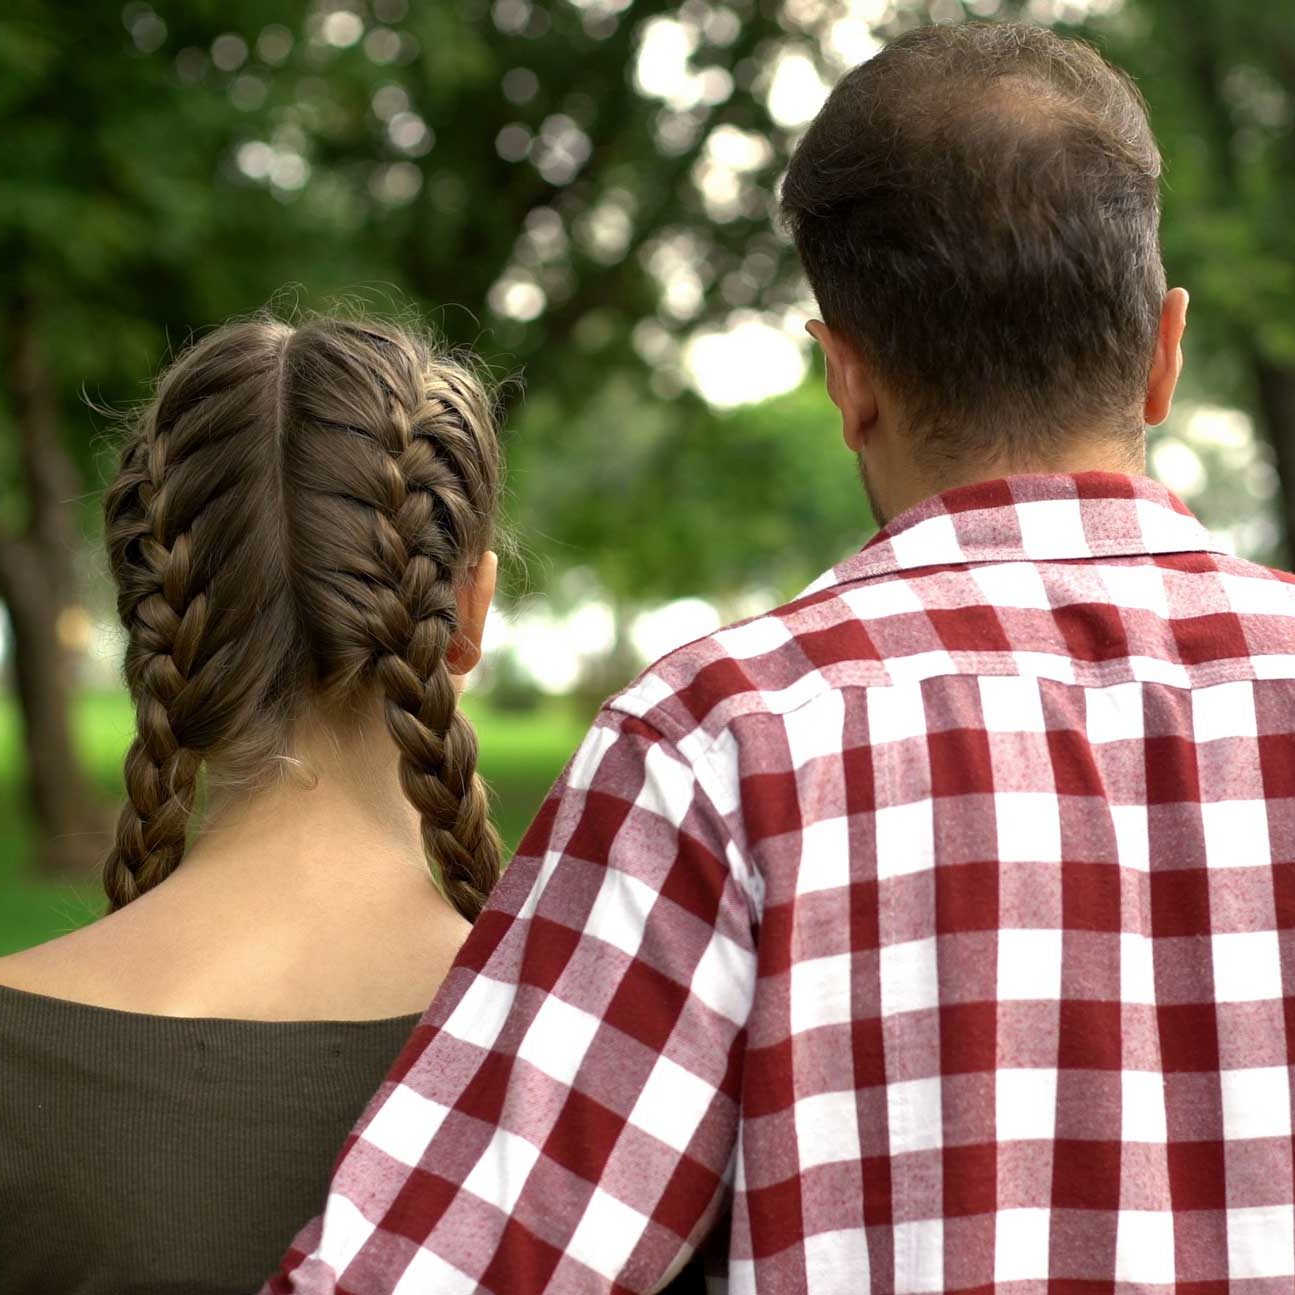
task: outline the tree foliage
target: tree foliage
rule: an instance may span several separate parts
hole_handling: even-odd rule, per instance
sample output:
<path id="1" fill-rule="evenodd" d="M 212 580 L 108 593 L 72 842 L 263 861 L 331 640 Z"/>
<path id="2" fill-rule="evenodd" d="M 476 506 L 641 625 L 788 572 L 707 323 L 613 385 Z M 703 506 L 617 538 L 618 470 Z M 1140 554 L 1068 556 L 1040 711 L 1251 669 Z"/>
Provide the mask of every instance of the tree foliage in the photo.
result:
<path id="1" fill-rule="evenodd" d="M 1203 387 L 1257 411 L 1274 446 L 1288 501 L 1295 500 L 1294 145 L 1288 87 L 1295 72 L 1295 22 L 1283 4 L 1248 5 L 1243 22 L 1229 0 L 631 0 L 184 0 L 128 0 L 124 7 L 13 0 L 0 11 L 0 104 L 7 154 L 0 189 L 0 331 L 9 379 L 0 395 L 0 582 L 29 661 L 57 657 L 59 618 L 73 592 L 72 500 L 89 520 L 108 457 L 85 398 L 118 406 L 141 398 L 150 374 L 195 329 L 266 306 L 318 308 L 347 293 L 382 311 L 409 302 L 454 344 L 473 346 L 504 379 L 515 522 L 536 583 L 571 566 L 591 567 L 618 604 L 756 586 L 788 592 L 861 539 L 869 519 L 819 383 L 755 410 L 716 413 L 688 387 L 682 365 L 690 335 L 741 316 L 784 322 L 802 308 L 806 290 L 774 218 L 776 184 L 801 122 L 779 99 L 785 84 L 831 78 L 905 26 L 985 15 L 1069 22 L 1139 76 L 1168 160 L 1164 244 L 1172 276 L 1195 292 L 1192 357 Z M 42 689 L 32 708 L 58 709 L 58 688 Z"/>
<path id="2" fill-rule="evenodd" d="M 514 427 L 519 523 L 550 537 L 558 564 L 573 546 L 605 566 L 610 583 L 645 596 L 682 589 L 697 570 L 688 520 L 712 521 L 733 497 L 730 549 L 739 550 L 750 490 L 730 491 L 753 460 L 697 452 L 726 429 L 666 365 L 646 362 L 642 321 L 652 320 L 657 353 L 677 362 L 680 338 L 703 322 L 742 308 L 781 312 L 803 295 L 787 243 L 771 226 L 773 187 L 791 135 L 770 117 L 764 94 L 771 58 L 790 41 L 780 5 L 749 0 L 728 6 L 644 0 L 632 5 L 516 0 L 449 6 L 379 0 L 368 10 L 255 2 L 77 10 L 30 1 L 1 17 L 7 133 L 16 142 L 0 211 L 9 275 L 39 301 L 43 343 L 57 379 L 67 445 L 86 468 L 95 439 L 82 392 L 114 404 L 140 397 L 146 376 L 194 329 L 265 305 L 316 307 L 349 293 L 381 310 L 408 300 L 454 343 L 474 346 L 502 377 Z M 636 57 L 654 23 L 693 43 L 685 86 L 664 94 L 635 82 Z M 720 202 L 700 183 L 718 140 L 747 153 Z M 748 559 L 707 565 L 720 584 L 747 574 Z M 9 500 L 20 508 L 25 487 L 11 472 Z M 685 495 L 708 503 L 684 515 L 676 505 Z M 615 575 L 641 558 L 641 580 Z"/>
<path id="3" fill-rule="evenodd" d="M 1295 203 L 1295 121 L 1289 90 L 1295 70 L 1295 13 L 1285 4 L 1254 4 L 1241 9 L 1222 0 L 1136 0 L 1088 28 L 1111 56 L 1134 75 L 1146 97 L 1165 160 L 1163 246 L 1170 280 L 1188 286 L 1193 298 L 1187 346 L 1190 388 L 1252 411 L 1272 447 L 1281 482 L 1287 555 L 1295 526 L 1295 230 L 1289 215 Z"/>

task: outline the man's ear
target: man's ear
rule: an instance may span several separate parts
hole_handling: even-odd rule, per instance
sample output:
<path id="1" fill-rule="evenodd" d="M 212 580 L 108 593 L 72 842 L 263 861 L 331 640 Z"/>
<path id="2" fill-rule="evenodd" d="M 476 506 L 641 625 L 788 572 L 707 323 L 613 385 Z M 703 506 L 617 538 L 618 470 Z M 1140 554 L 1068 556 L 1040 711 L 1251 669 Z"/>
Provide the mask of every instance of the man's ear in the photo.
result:
<path id="1" fill-rule="evenodd" d="M 1183 366 L 1182 339 L 1184 333 L 1189 300 L 1188 293 L 1183 288 L 1174 288 L 1167 293 L 1162 304 L 1155 353 L 1149 376 L 1144 411 L 1144 420 L 1147 425 L 1158 425 L 1168 417 L 1177 383 Z"/>
<path id="2" fill-rule="evenodd" d="M 806 329 L 824 351 L 826 366 L 828 395 L 841 414 L 843 437 L 848 448 L 857 454 L 861 451 L 878 417 L 878 400 L 870 369 L 858 350 L 848 339 L 819 320 L 807 322 Z"/>
<path id="3" fill-rule="evenodd" d="M 481 643 L 486 619 L 496 586 L 497 574 L 497 554 L 487 550 L 467 580 L 456 591 L 458 610 L 458 628 L 445 658 L 450 674 L 467 675 L 481 660 Z"/>

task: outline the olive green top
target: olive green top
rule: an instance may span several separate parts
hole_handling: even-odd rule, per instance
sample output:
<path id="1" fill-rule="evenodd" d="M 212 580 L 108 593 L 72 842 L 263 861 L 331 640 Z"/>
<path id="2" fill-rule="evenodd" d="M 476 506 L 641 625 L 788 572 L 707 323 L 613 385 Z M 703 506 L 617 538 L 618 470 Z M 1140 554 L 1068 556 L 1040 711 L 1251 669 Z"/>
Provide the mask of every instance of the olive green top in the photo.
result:
<path id="1" fill-rule="evenodd" d="M 272 1273 L 296 1233 L 323 1205 L 331 1169 L 343 1142 L 410 1034 L 418 1017 L 355 1022 L 269 1022 L 161 1017 L 100 1008 L 0 987 L 0 1292 L 7 1295 L 249 1295 Z"/>

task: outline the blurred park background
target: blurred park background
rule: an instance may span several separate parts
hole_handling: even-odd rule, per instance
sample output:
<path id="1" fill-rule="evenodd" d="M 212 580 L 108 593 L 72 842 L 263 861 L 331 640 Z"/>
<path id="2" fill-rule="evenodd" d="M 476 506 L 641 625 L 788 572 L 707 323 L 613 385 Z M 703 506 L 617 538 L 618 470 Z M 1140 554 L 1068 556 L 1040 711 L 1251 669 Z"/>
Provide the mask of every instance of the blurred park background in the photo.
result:
<path id="1" fill-rule="evenodd" d="M 453 343 L 474 346 L 505 382 L 511 523 L 519 545 L 488 632 L 488 661 L 468 698 L 506 837 L 514 843 L 601 698 L 669 647 L 786 597 L 866 539 L 872 526 L 802 331 L 813 307 L 774 215 L 776 188 L 790 150 L 836 77 L 915 23 L 1022 19 L 1090 37 L 1139 79 L 1166 157 L 1164 246 L 1171 279 L 1193 292 L 1188 370 L 1174 419 L 1152 437 L 1151 467 L 1241 554 L 1284 564 L 1295 529 L 1295 10 L 1287 0 L 318 0 L 147 0 L 67 6 L 48 0 L 8 0 L 0 14 L 0 291 L 0 598 L 7 613 L 0 631 L 0 954 L 57 933 L 100 912 L 94 870 L 107 838 L 133 718 L 118 677 L 121 646 L 99 542 L 98 493 L 114 462 L 113 410 L 144 398 L 151 374 L 197 330 L 270 304 L 287 313 L 349 299 L 381 312 L 415 308 Z"/>

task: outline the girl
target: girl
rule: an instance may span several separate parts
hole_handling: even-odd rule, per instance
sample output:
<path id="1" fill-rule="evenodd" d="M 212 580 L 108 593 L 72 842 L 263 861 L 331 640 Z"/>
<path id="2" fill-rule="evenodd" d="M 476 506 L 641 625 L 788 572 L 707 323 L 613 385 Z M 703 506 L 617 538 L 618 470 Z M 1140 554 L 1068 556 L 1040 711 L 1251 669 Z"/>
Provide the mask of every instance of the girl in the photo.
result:
<path id="1" fill-rule="evenodd" d="M 500 870 L 500 849 L 476 767 L 476 737 L 456 705 L 459 680 L 475 663 L 496 573 L 491 541 L 501 481 L 491 402 L 471 370 L 390 324 L 318 318 L 297 327 L 263 317 L 217 330 L 174 363 L 134 425 L 105 502 L 107 544 L 127 641 L 126 668 L 138 729 L 125 761 L 126 801 L 103 875 L 111 913 L 96 924 L 0 962 L 0 1289 L 9 1294 L 254 1290 L 323 1199 L 334 1156 L 441 981 Z"/>

